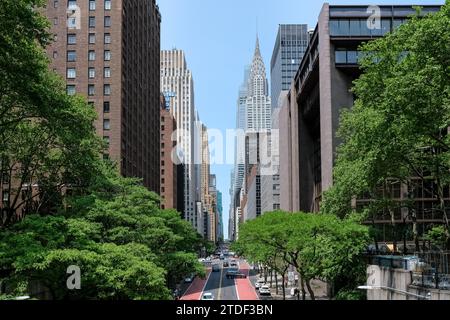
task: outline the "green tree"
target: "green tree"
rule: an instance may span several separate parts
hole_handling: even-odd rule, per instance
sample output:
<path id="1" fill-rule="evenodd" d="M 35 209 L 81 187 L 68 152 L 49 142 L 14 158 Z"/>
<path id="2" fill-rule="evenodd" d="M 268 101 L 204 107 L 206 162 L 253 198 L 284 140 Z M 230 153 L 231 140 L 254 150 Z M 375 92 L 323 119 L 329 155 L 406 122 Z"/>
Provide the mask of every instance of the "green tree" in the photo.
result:
<path id="1" fill-rule="evenodd" d="M 239 239 L 235 245 L 235 249 L 253 261 L 265 263 L 278 270 L 282 275 L 290 264 L 295 267 L 300 276 L 303 300 L 307 289 L 312 299 L 316 299 L 310 284 L 311 280 L 316 279 L 332 282 L 339 280 L 350 287 L 358 284 L 361 279 L 361 275 L 365 275 L 365 266 L 360 255 L 365 249 L 368 242 L 368 229 L 351 218 L 342 220 L 334 215 L 295 213 L 275 212 L 268 213 L 257 219 L 247 222 L 241 226 Z"/>
<path id="2" fill-rule="evenodd" d="M 13 288 L 24 282 L 32 283 L 37 282 L 49 289 L 54 299 L 166 299 L 170 297 L 169 286 L 178 283 L 187 273 L 198 272 L 201 276 L 205 269 L 197 262 L 198 236 L 193 228 L 174 211 L 164 211 L 159 209 L 158 197 L 142 186 L 137 180 L 122 178 L 108 166 L 104 175 L 100 176 L 93 189 L 85 195 L 74 196 L 61 211 L 58 215 L 52 216 L 34 214 L 0 232 L 0 266 L 9 286 Z M 78 265 L 82 270 L 82 291 L 68 291 L 65 285 L 67 277 L 66 270 L 69 265 Z"/>
<path id="3" fill-rule="evenodd" d="M 373 199 L 363 212 L 367 218 L 384 211 L 390 214 L 394 232 L 395 228 L 394 211 L 404 207 L 409 208 L 410 217 L 413 222 L 413 234 L 418 248 L 417 219 L 413 200 L 415 191 L 423 180 L 425 189 L 436 201 L 435 214 L 440 214 L 450 244 L 448 212 L 444 200 L 444 188 L 450 184 L 450 138 L 448 134 L 448 128 L 450 124 L 450 71 L 450 2 L 447 0 L 440 12 L 423 17 L 421 14 L 412 17 L 410 21 L 385 37 L 365 44 L 361 49 L 364 53 L 361 63 L 363 74 L 354 84 L 353 91 L 357 98 L 351 110 L 346 110 L 342 113 L 339 135 L 344 142 L 339 149 L 334 174 L 334 186 L 324 195 L 323 212 L 344 216 L 352 213 L 351 198 L 368 198 Z M 392 186 L 399 183 L 408 186 L 409 197 L 403 201 L 393 200 Z"/>
<path id="4" fill-rule="evenodd" d="M 67 96 L 64 82 L 49 69 L 49 61 L 45 53 L 45 47 L 51 40 L 47 29 L 49 24 L 46 18 L 39 13 L 44 1 L 32 0 L 5 0 L 0 3 L 0 25 L 2 32 L 0 36 L 0 184 L 5 191 L 3 195 L 4 203 L 0 218 L 0 227 L 9 225 L 17 220 L 17 212 L 22 209 L 22 216 L 29 213 L 46 211 L 51 214 L 61 202 L 61 190 L 69 188 L 81 188 L 90 184 L 90 179 L 98 173 L 99 154 L 101 150 L 101 142 L 95 134 L 93 122 L 96 118 L 96 111 L 82 98 Z"/>

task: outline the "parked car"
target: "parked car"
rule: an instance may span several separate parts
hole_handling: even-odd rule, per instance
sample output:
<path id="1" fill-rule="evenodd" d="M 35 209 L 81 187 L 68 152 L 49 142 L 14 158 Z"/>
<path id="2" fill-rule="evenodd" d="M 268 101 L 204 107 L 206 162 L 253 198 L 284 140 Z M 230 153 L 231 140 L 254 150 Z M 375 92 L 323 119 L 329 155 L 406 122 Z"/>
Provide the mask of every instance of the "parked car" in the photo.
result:
<path id="1" fill-rule="evenodd" d="M 224 261 L 223 263 L 223 267 L 226 268 L 230 267 L 229 266 L 229 262 L 228 261 Z"/>
<path id="2" fill-rule="evenodd" d="M 263 279 L 258 279 L 255 284 L 255 288 L 258 289 L 259 289 L 266 284 L 265 280 Z"/>
<path id="3" fill-rule="evenodd" d="M 184 280 L 185 283 L 192 283 L 195 277 L 195 274 L 190 274 L 192 275 L 187 276 Z"/>
<path id="4" fill-rule="evenodd" d="M 234 270 L 230 270 L 226 273 L 226 277 L 229 279 L 240 278 L 245 278 L 248 276 L 243 273 L 238 272 L 240 271 Z"/>
<path id="5" fill-rule="evenodd" d="M 209 301 L 214 300 L 214 295 L 213 297 L 212 293 L 204 293 L 201 300 L 207 300 Z"/>
<path id="6" fill-rule="evenodd" d="M 212 264 L 212 271 L 215 272 L 220 272 L 220 266 L 218 264 L 214 264 L 213 266 Z"/>
<path id="7" fill-rule="evenodd" d="M 260 287 L 259 291 L 260 295 L 266 295 L 270 296 L 271 294 L 271 292 L 269 287 L 270 286 L 264 285 Z"/>

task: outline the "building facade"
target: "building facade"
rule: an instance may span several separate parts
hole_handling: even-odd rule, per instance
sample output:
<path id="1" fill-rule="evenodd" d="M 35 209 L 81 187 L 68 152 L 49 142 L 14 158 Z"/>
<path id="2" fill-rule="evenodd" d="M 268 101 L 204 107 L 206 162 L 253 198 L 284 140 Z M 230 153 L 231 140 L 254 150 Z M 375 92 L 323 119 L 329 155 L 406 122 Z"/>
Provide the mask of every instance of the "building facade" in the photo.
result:
<path id="1" fill-rule="evenodd" d="M 174 118 L 170 111 L 170 101 L 165 99 L 166 98 L 161 94 L 161 112 L 160 116 L 161 126 L 161 134 L 160 138 L 161 142 L 161 179 L 160 183 L 161 185 L 160 194 L 162 199 L 161 206 L 162 209 L 175 209 L 182 213 L 182 207 L 178 207 L 180 203 L 178 197 L 182 195 L 182 185 L 180 186 L 178 179 L 179 166 L 181 166 L 177 157 L 176 151 L 177 142 L 172 139 L 172 136 L 175 132 L 177 128 L 175 119 Z"/>
<path id="2" fill-rule="evenodd" d="M 198 215 L 198 200 L 196 196 L 197 192 L 197 174 L 194 162 L 195 149 L 194 143 L 196 114 L 194 100 L 194 86 L 192 73 L 187 66 L 184 51 L 174 49 L 161 51 L 161 63 L 160 67 L 161 77 L 161 90 L 164 92 L 169 92 L 173 95 L 171 111 L 177 123 L 177 132 L 176 137 L 179 150 L 179 155 L 184 167 L 184 172 L 183 217 L 197 229 L 199 233 L 203 233 L 202 228 L 199 228 L 200 222 Z"/>
<path id="3" fill-rule="evenodd" d="M 281 155 L 282 208 L 291 211 L 319 212 L 323 193 L 333 185 L 333 169 L 337 148 L 341 142 L 336 136 L 339 123 L 339 116 L 342 109 L 352 107 L 354 103 L 354 97 L 351 91 L 353 81 L 362 74 L 358 64 L 358 48 L 361 43 L 382 37 L 404 23 L 416 10 L 411 6 L 379 6 L 381 14 L 379 28 L 369 28 L 368 19 L 371 14 L 368 6 L 333 6 L 326 3 L 322 8 L 316 28 L 310 39 L 309 46 L 289 91 L 284 97 L 284 102 L 280 112 L 280 144 L 284 151 Z M 426 215 L 426 208 L 432 207 L 433 200 L 427 198 L 422 194 L 416 197 L 418 219 L 425 223 L 441 222 L 443 219 Z M 390 222 L 381 212 L 379 217 L 373 218 L 383 233 Z M 395 213 L 395 222 L 401 225 L 409 214 L 403 209 Z M 395 197 L 401 198 L 407 193 L 399 184 L 394 191 Z M 437 12 L 440 6 L 424 6 L 422 13 Z"/>
<path id="4" fill-rule="evenodd" d="M 308 46 L 309 41 L 308 28 L 307 24 L 279 24 L 277 36 L 271 60 L 271 87 L 272 109 L 273 110 L 278 107 L 280 94 L 283 91 L 289 90 L 291 84 L 299 67 Z"/>
<path id="5" fill-rule="evenodd" d="M 88 101 L 97 111 L 98 119 L 95 123 L 96 130 L 109 146 L 104 155 L 118 163 L 122 176 L 142 178 L 145 186 L 151 190 L 159 193 L 160 189 L 160 131 L 159 121 L 160 113 L 160 84 L 159 71 L 160 31 L 161 16 L 155 1 L 135 0 L 98 0 L 86 1 L 76 0 L 60 1 L 48 0 L 45 12 L 52 24 L 50 32 L 54 35 L 54 42 L 46 48 L 51 61 L 51 67 L 66 80 L 68 95 L 79 94 L 86 97 Z"/>

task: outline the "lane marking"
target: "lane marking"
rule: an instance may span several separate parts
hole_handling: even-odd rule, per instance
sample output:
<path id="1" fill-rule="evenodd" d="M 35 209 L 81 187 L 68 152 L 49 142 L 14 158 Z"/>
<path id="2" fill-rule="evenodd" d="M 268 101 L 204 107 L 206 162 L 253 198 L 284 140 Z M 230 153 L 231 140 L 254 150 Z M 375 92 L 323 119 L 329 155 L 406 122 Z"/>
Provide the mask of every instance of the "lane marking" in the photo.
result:
<path id="1" fill-rule="evenodd" d="M 224 271 L 223 265 L 222 265 L 220 277 L 220 282 L 219 287 L 218 296 L 217 300 L 221 301 L 221 293 L 222 289 L 223 277 L 223 269 Z"/>
<path id="2" fill-rule="evenodd" d="M 203 300 L 202 299 L 204 292 L 205 289 L 209 281 L 210 277 L 212 273 L 212 271 L 210 272 L 209 273 L 205 283 L 202 290 L 199 300 Z M 207 270 L 209 271 L 209 269 Z"/>

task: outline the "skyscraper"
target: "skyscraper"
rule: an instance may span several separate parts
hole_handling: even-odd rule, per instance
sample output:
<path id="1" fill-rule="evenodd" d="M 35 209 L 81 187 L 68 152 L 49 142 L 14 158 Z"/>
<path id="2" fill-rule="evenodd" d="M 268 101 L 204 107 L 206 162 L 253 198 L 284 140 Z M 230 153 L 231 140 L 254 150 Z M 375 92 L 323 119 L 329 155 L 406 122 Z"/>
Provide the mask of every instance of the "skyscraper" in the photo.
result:
<path id="1" fill-rule="evenodd" d="M 271 98 L 269 95 L 268 82 L 266 76 L 265 66 L 261 55 L 259 41 L 257 36 L 255 51 L 248 81 L 246 105 L 246 109 L 245 130 L 254 132 L 267 130 L 271 130 Z"/>
<path id="2" fill-rule="evenodd" d="M 103 156 L 117 162 L 123 176 L 142 178 L 144 185 L 153 191 L 160 193 L 160 84 L 159 71 L 160 27 L 161 17 L 155 0 L 124 0 L 84 1 L 79 0 L 59 1 L 48 0 L 44 14 L 53 22 L 50 32 L 54 35 L 54 42 L 46 48 L 52 62 L 51 67 L 66 80 L 68 95 L 79 94 L 85 96 L 89 102 L 97 111 L 98 119 L 95 123 L 97 133 L 105 140 L 109 147 Z"/>
<path id="3" fill-rule="evenodd" d="M 187 65 L 184 52 L 181 50 L 161 50 L 161 87 L 163 92 L 170 92 L 174 94 L 171 111 L 177 123 L 178 128 L 176 137 L 178 145 L 180 148 L 180 158 L 184 166 L 184 218 L 188 221 L 202 234 L 204 230 L 199 230 L 199 220 L 197 216 L 197 201 L 196 196 L 197 192 L 197 188 L 196 184 L 197 180 L 194 162 L 194 143 L 196 114 L 194 102 L 194 86 L 192 74 Z"/>
<path id="4" fill-rule="evenodd" d="M 275 44 L 271 61 L 271 86 L 272 110 L 278 107 L 280 93 L 289 89 L 305 53 L 309 42 L 308 27 L 306 24 L 281 24 L 278 28 L 278 33 Z"/>
<path id="5" fill-rule="evenodd" d="M 239 136 L 236 142 L 235 185 L 234 197 L 231 202 L 235 204 L 234 212 L 242 212 L 245 221 L 247 216 L 255 217 L 261 215 L 261 193 L 260 156 L 267 152 L 268 145 L 259 142 L 267 142 L 267 138 L 270 134 L 271 126 L 271 99 L 269 95 L 268 82 L 266 76 L 265 66 L 261 55 L 259 41 L 257 36 L 255 49 L 252 64 L 250 70 L 245 72 L 246 89 L 241 87 L 238 103 L 237 122 L 237 128 L 243 130 L 243 134 Z M 234 224 L 235 226 L 234 235 L 237 236 L 238 217 L 234 216 Z M 249 188 L 253 191 L 251 195 L 247 195 Z M 237 197 L 245 202 L 245 206 L 241 201 L 237 201 Z M 241 119 L 243 114 L 245 114 L 245 120 Z M 254 176 L 253 179 L 248 179 L 250 175 Z M 242 211 L 240 207 L 245 207 Z M 263 151 L 261 148 L 267 148 Z"/>

